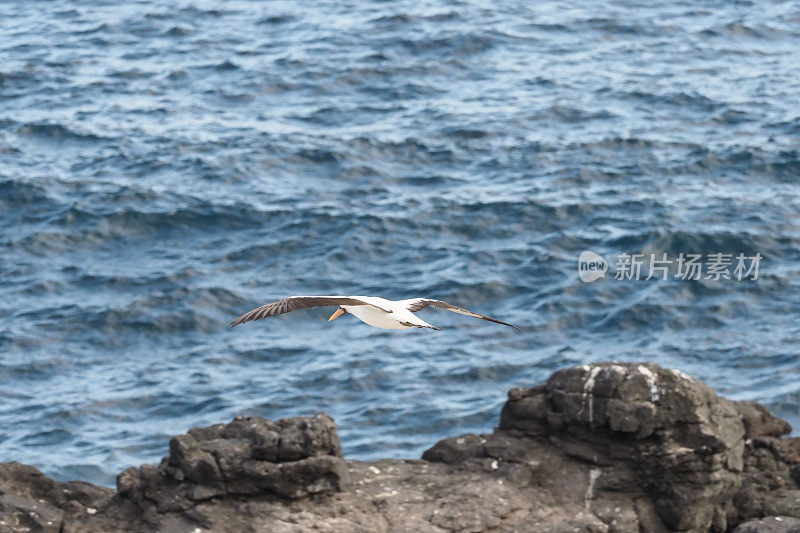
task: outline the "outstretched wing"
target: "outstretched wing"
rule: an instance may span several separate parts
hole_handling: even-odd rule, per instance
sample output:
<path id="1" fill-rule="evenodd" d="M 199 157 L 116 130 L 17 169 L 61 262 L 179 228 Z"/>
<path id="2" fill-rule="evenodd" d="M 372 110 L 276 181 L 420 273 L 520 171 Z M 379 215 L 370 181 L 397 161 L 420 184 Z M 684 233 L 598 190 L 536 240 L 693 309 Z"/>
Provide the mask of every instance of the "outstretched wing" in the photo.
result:
<path id="1" fill-rule="evenodd" d="M 230 328 L 247 322 L 275 316 L 287 313 L 298 309 L 328 306 L 351 305 L 367 305 L 367 303 L 356 298 L 345 296 L 294 296 L 263 305 L 241 316 L 229 323 Z"/>
<path id="2" fill-rule="evenodd" d="M 407 309 L 413 313 L 430 306 L 439 308 L 464 315 L 485 320 L 496 323 L 512 327 L 519 330 L 522 329 L 517 326 L 483 315 L 471 311 L 440 300 L 422 299 L 416 299 L 410 301 Z"/>

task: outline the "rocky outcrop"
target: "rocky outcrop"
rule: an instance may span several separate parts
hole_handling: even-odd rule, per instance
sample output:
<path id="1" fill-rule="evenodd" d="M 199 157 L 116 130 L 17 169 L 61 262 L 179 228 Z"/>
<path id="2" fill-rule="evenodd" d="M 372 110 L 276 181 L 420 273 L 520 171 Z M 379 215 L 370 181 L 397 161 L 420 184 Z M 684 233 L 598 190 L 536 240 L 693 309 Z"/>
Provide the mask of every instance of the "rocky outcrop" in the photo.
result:
<path id="1" fill-rule="evenodd" d="M 79 481 L 67 483 L 56 482 L 46 476 L 34 467 L 14 462 L 0 464 L 0 532 L 9 532 L 26 531 L 54 533 L 60 532 L 65 521 L 79 523 L 85 517 L 90 517 L 109 502 L 114 494 L 114 490 Z"/>
<path id="2" fill-rule="evenodd" d="M 734 533 L 800 533 L 800 519 L 789 517 L 782 517 L 778 516 L 759 519 L 751 520 L 741 525 L 734 530 Z"/>
<path id="3" fill-rule="evenodd" d="M 311 419 L 302 417 L 280 420 L 276 423 L 262 418 L 236 418 L 231 424 L 192 429 L 188 434 L 175 437 L 170 441 L 170 453 L 157 468 L 150 465 L 126 470 L 118 478 L 118 489 L 121 496 L 134 500 L 143 507 L 155 506 L 157 512 L 181 511 L 191 507 L 197 502 L 216 497 L 272 494 L 289 499 L 296 499 L 313 494 L 343 490 L 347 484 L 347 471 L 332 418 L 323 413 Z"/>
<path id="4" fill-rule="evenodd" d="M 158 528 L 165 514 L 187 511 L 208 500 L 270 496 L 292 500 L 320 494 L 328 494 L 348 489 L 349 474 L 342 453 L 333 419 L 324 413 L 313 418 L 297 417 L 274 422 L 261 418 L 238 418 L 228 424 L 193 429 L 187 434 L 174 437 L 170 442 L 170 454 L 156 467 L 149 465 L 129 469 L 118 476 L 117 483 L 119 499 L 134 503 L 148 526 Z"/>
<path id="5" fill-rule="evenodd" d="M 720 397 L 702 383 L 678 371 L 651 364 L 602 363 L 558 370 L 544 385 L 511 390 L 494 433 L 446 438 L 425 452 L 422 460 L 385 460 L 367 463 L 343 459 L 333 420 L 326 415 L 270 421 L 260 418 L 238 418 L 230 423 L 195 429 L 170 441 L 170 454 L 157 466 L 133 467 L 118 476 L 117 492 L 83 483 L 54 483 L 32 467 L 11 463 L 0 465 L 0 531 L 209 531 L 527 531 L 648 532 L 797 531 L 800 517 L 800 440 L 783 437 L 791 428 L 754 402 L 733 402 Z"/>
<path id="6" fill-rule="evenodd" d="M 513 390 L 501 416 L 500 429 L 516 436 L 545 437 L 565 453 L 583 461 L 588 467 L 587 475 L 594 480 L 592 497 L 604 499 L 625 489 L 625 501 L 615 501 L 615 507 L 651 506 L 661 523 L 654 516 L 646 519 L 641 511 L 636 515 L 652 529 L 725 531 L 730 500 L 740 487 L 740 474 L 743 468 L 744 428 L 740 416 L 732 403 L 720 398 L 706 386 L 678 371 L 664 369 L 652 364 L 611 364 L 576 367 L 557 372 L 543 387 Z"/>

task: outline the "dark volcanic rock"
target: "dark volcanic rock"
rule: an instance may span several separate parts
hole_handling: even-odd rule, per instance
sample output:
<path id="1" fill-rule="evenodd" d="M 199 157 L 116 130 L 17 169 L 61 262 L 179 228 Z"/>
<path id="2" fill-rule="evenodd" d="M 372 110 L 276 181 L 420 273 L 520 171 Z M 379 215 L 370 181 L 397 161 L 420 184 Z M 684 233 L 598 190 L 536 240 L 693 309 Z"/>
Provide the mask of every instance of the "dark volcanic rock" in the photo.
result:
<path id="1" fill-rule="evenodd" d="M 39 531 L 53 533 L 60 531 L 64 513 L 57 507 L 22 496 L 11 494 L 2 494 L 0 498 L 0 514 L 3 518 L 2 525 L 13 530 Z"/>
<path id="2" fill-rule="evenodd" d="M 229 424 L 193 429 L 187 434 L 174 437 L 170 442 L 170 453 L 158 467 L 150 465 L 129 469 L 118 476 L 117 485 L 120 498 L 128 500 L 140 508 L 144 519 L 151 524 L 159 524 L 164 513 L 186 511 L 195 507 L 200 502 L 214 498 L 233 496 L 274 496 L 290 499 L 299 499 L 313 494 L 334 493 L 348 487 L 348 474 L 333 420 L 327 414 L 320 414 L 313 418 L 299 417 L 274 422 L 260 418 L 237 418 Z"/>
<path id="3" fill-rule="evenodd" d="M 85 515 L 95 513 L 110 500 L 114 492 L 110 489 L 81 482 L 59 483 L 47 477 L 35 467 L 13 462 L 0 464 L 0 532 L 13 531 L 61 532 L 65 520 L 78 521 Z"/>
<path id="4" fill-rule="evenodd" d="M 752 520 L 738 526 L 733 533 L 800 533 L 800 519 L 789 517 L 769 517 L 761 519 Z"/>
<path id="5" fill-rule="evenodd" d="M 567 454 L 594 465 L 595 495 L 619 491 L 617 479 L 610 486 L 602 479 L 609 470 L 617 477 L 624 472 L 627 490 L 634 499 L 648 498 L 664 525 L 673 530 L 725 530 L 727 505 L 740 486 L 740 473 L 743 467 L 744 429 L 740 415 L 731 402 L 719 397 L 704 384 L 678 371 L 664 369 L 654 364 L 607 364 L 573 367 L 555 373 L 544 387 L 513 391 L 502 413 L 500 429 L 512 435 L 536 437 L 546 436 Z"/>
<path id="6" fill-rule="evenodd" d="M 748 401 L 733 402 L 733 404 L 741 416 L 744 426 L 746 434 L 746 438 L 765 437 L 778 437 L 791 433 L 791 427 L 786 421 L 776 417 L 771 414 L 766 407 L 756 402 Z"/>
<path id="7" fill-rule="evenodd" d="M 423 454 L 423 460 L 344 461 L 333 420 L 325 414 L 273 421 L 252 417 L 190 431 L 171 440 L 169 454 L 159 465 L 128 469 L 118 477 L 118 492 L 82 483 L 56 483 L 34 468 L 14 463 L 0 465 L 0 531 L 100 532 L 123 531 L 324 531 L 339 532 L 418 531 L 646 532 L 797 531 L 800 518 L 800 440 L 783 437 L 791 428 L 756 402 L 729 402 L 686 374 L 651 364 L 602 363 L 557 371 L 544 385 L 510 390 L 498 427 L 492 434 L 445 438 Z"/>

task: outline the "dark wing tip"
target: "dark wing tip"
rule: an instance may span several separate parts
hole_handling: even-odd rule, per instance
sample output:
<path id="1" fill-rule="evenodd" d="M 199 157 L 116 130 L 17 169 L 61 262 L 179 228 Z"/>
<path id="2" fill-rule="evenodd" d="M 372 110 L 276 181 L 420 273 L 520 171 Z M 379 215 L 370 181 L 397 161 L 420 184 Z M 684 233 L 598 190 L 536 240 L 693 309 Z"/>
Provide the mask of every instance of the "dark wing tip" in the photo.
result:
<path id="1" fill-rule="evenodd" d="M 228 327 L 233 328 L 239 325 L 249 322 L 253 320 L 257 320 L 256 316 L 258 311 L 260 311 L 264 306 L 262 308 L 258 308 L 248 312 L 238 317 L 232 321 L 228 323 Z"/>
<path id="2" fill-rule="evenodd" d="M 429 305 L 480 319 L 499 324 L 508 326 L 520 331 L 524 330 L 522 328 L 512 324 L 504 322 L 486 315 L 483 315 L 441 300 L 423 300 L 408 308 L 413 312 Z"/>
<path id="3" fill-rule="evenodd" d="M 243 316 L 238 318 L 228 323 L 227 325 L 229 328 L 233 328 L 243 323 L 247 322 L 247 320 L 242 320 Z"/>
<path id="4" fill-rule="evenodd" d="M 490 317 L 482 316 L 483 319 L 492 322 L 499 324 L 508 326 L 520 331 L 523 331 L 523 328 L 520 327 L 513 324 L 507 323 Z"/>

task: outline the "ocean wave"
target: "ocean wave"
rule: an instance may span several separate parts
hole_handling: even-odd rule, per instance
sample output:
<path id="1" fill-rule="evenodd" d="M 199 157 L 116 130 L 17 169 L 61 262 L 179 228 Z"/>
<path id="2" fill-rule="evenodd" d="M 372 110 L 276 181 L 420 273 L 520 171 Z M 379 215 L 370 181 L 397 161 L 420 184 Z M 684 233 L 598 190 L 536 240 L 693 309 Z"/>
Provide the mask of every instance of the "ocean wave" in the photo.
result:
<path id="1" fill-rule="evenodd" d="M 195 32 L 194 28 L 183 26 L 173 26 L 164 32 L 164 36 L 175 37 L 183 37 L 191 34 Z"/>
<path id="2" fill-rule="evenodd" d="M 15 133 L 20 137 L 52 141 L 60 142 L 61 141 L 100 142 L 112 140 L 109 138 L 86 132 L 80 132 L 61 124 L 55 123 L 24 123 L 18 127 Z"/>
<path id="3" fill-rule="evenodd" d="M 593 120 L 607 120 L 616 118 L 615 114 L 607 110 L 602 110 L 592 111 L 568 106 L 556 105 L 542 111 L 535 116 L 530 118 L 536 120 L 542 118 L 546 118 L 555 119 L 566 123 L 583 122 Z"/>
<path id="4" fill-rule="evenodd" d="M 743 253 L 748 256 L 752 256 L 758 253 L 767 256 L 777 257 L 781 251 L 800 244 L 800 240 L 771 235 L 755 234 L 744 232 L 716 232 L 712 233 L 680 231 L 667 232 L 662 230 L 652 233 L 645 238 L 649 242 L 644 250 L 661 253 L 666 253 L 670 256 L 675 256 L 680 253 L 698 253 L 702 254 L 717 253 Z"/>
<path id="5" fill-rule="evenodd" d="M 776 27 L 772 27 L 764 25 L 756 25 L 739 22 L 733 22 L 725 24 L 718 25 L 702 30 L 699 34 L 708 37 L 733 37 L 737 38 L 744 37 L 755 39 L 763 39 L 770 40 L 780 38 L 782 32 Z"/>
<path id="6" fill-rule="evenodd" d="M 428 36 L 424 38 L 410 39 L 400 39 L 392 44 L 412 54 L 425 55 L 432 53 L 453 55 L 461 58 L 482 53 L 492 49 L 498 44 L 498 37 L 485 34 L 458 34 L 446 36 Z"/>
<path id="7" fill-rule="evenodd" d="M 259 19 L 257 23 L 259 24 L 272 25 L 280 25 L 295 21 L 296 17 L 288 13 L 286 14 L 272 15 Z"/>
<path id="8" fill-rule="evenodd" d="M 0 180 L 0 199 L 7 207 L 10 210 L 12 206 L 17 208 L 41 205 L 47 203 L 49 198 L 43 186 L 34 183 L 18 180 L 6 179 L 8 180 Z M 53 208 L 57 203 L 53 202 L 48 207 Z"/>
<path id="9" fill-rule="evenodd" d="M 685 173 L 738 171 L 745 175 L 776 179 L 780 181 L 793 180 L 800 170 L 800 151 L 794 150 L 768 150 L 758 147 L 742 147 L 738 146 L 717 150 L 712 150 L 705 148 L 698 148 L 684 164 L 674 168 Z"/>
<path id="10" fill-rule="evenodd" d="M 368 23 L 382 28 L 405 29 L 405 26 L 416 23 L 420 23 L 432 22 L 437 23 L 450 22 L 462 20 L 462 15 L 456 11 L 444 11 L 439 13 L 429 14 L 422 14 L 400 13 L 389 15 L 383 15 L 369 20 Z"/>
<path id="11" fill-rule="evenodd" d="M 725 107 L 727 103 L 717 101 L 697 92 L 686 92 L 682 91 L 661 93 L 655 93 L 638 90 L 628 91 L 614 91 L 614 96 L 623 100 L 629 100 L 640 101 L 647 104 L 655 106 L 667 106 L 686 113 L 690 110 L 695 112 L 700 111 L 708 112 L 717 111 Z"/>
<path id="12" fill-rule="evenodd" d="M 201 231 L 208 228 L 237 230 L 242 230 L 280 220 L 292 211 L 283 209 L 261 210 L 249 205 L 240 203 L 230 204 L 215 204 L 208 202 L 196 202 L 195 205 L 185 205 L 154 211 L 132 208 L 120 208 L 111 204 L 106 209 L 90 210 L 88 206 L 71 206 L 49 221 L 56 227 L 75 229 L 81 228 L 85 234 L 105 238 L 124 238 L 136 234 L 156 234 L 164 236 L 170 232 L 196 230 Z"/>
<path id="13" fill-rule="evenodd" d="M 247 307 L 247 302 L 226 289 L 216 288 L 200 288 L 196 289 L 176 288 L 162 290 L 146 296 L 135 297 L 130 301 L 114 307 L 106 308 L 95 306 L 66 305 L 56 309 L 40 309 L 18 313 L 20 319 L 35 318 L 41 326 L 46 326 L 52 331 L 84 331 L 105 332 L 111 335 L 110 342 L 127 342 L 129 332 L 149 338 L 186 332 L 213 333 L 224 330 L 227 317 L 234 315 L 233 310 Z M 125 299 L 122 293 L 116 299 Z"/>

